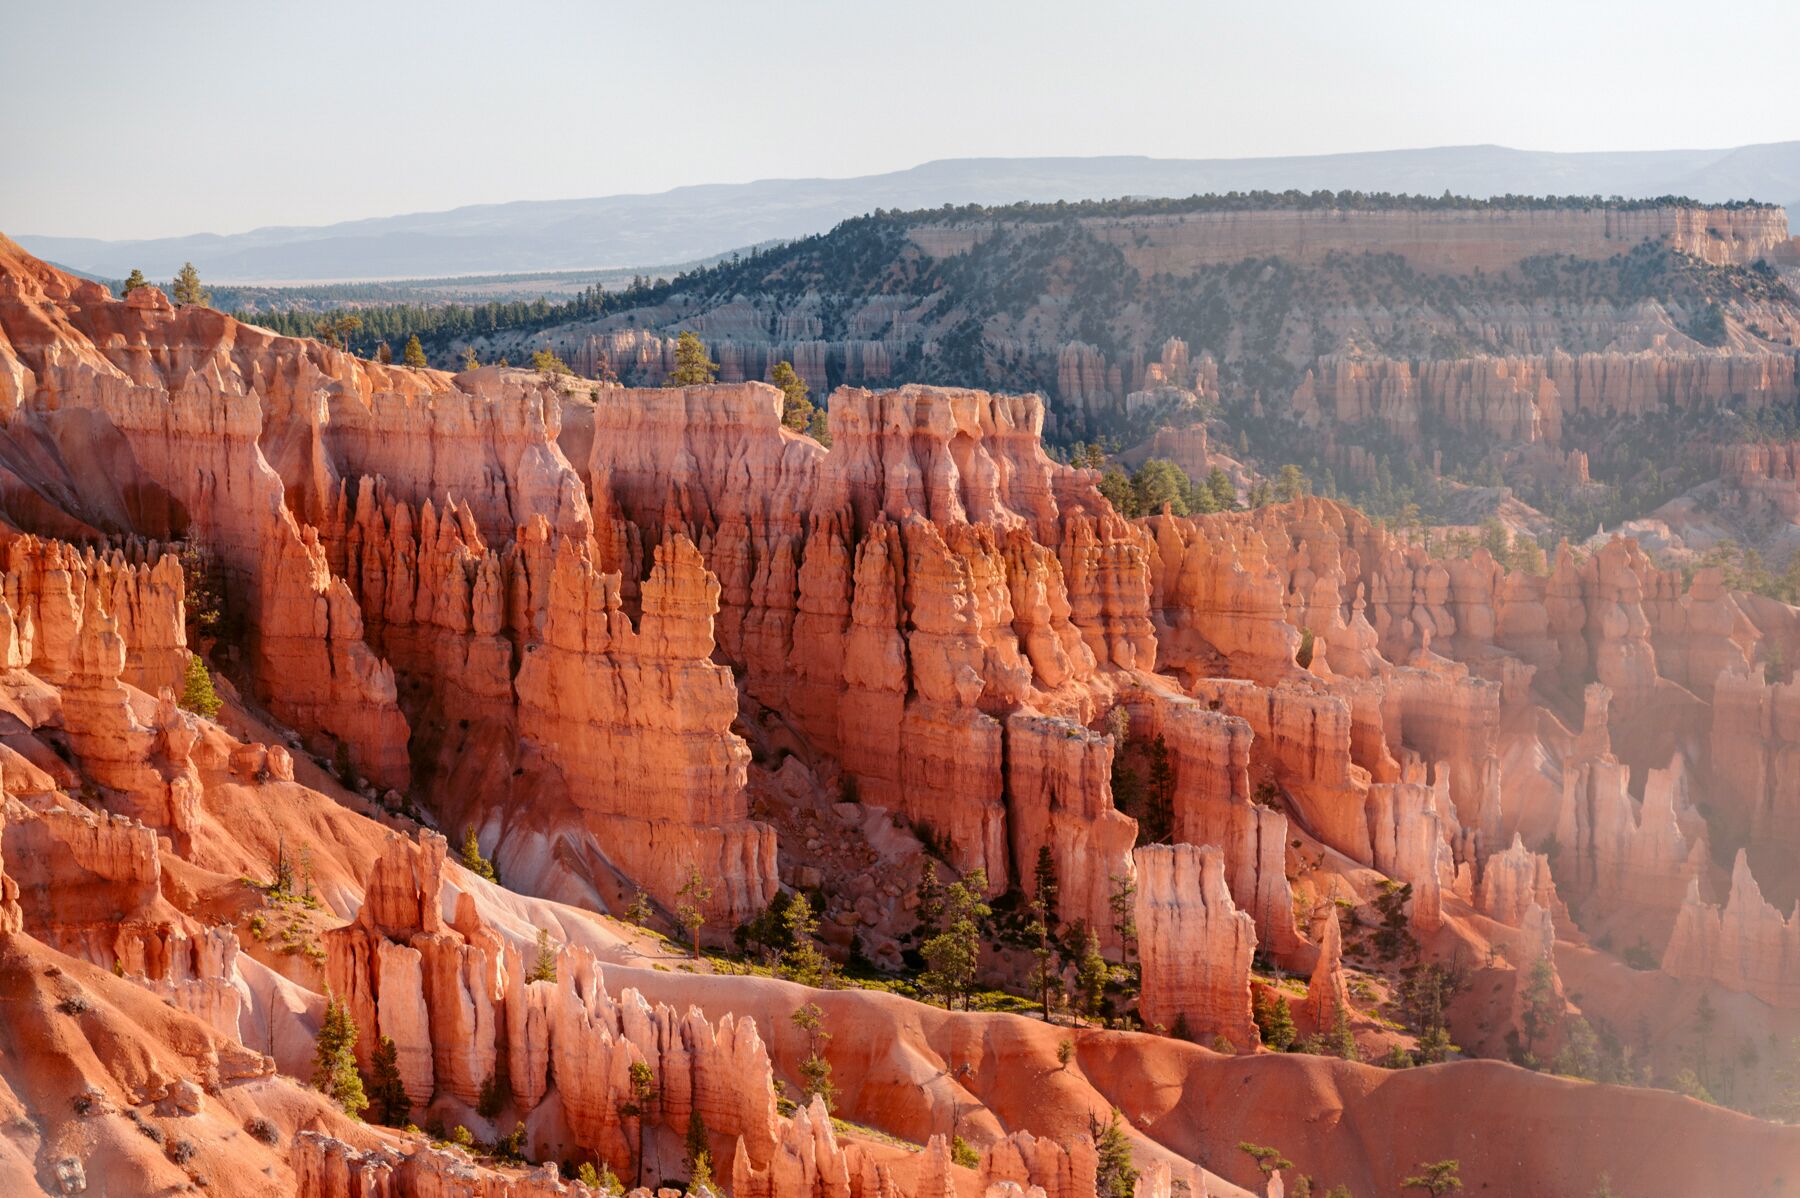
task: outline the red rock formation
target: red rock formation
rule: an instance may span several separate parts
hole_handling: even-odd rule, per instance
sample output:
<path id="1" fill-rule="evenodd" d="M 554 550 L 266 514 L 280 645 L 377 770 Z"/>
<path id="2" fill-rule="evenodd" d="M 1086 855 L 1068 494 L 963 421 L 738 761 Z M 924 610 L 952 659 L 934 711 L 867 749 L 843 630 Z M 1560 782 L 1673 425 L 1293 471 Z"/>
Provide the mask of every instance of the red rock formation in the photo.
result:
<path id="1" fill-rule="evenodd" d="M 1058 911 L 1050 913 L 1064 924 L 1084 923 L 1110 941 L 1114 924 L 1109 903 L 1114 887 L 1111 879 L 1132 877 L 1136 822 L 1113 808 L 1110 775 L 1115 747 L 1110 738 L 1069 722 L 1018 712 L 1008 717 L 1005 726 L 1006 762 L 1006 812 L 1012 859 L 1028 878 L 1043 848 L 1049 847 L 1058 878 Z"/>
<path id="2" fill-rule="evenodd" d="M 1293 407 L 1304 421 L 1345 426 L 1373 420 L 1410 443 L 1419 443 L 1421 420 L 1514 442 L 1561 445 L 1565 417 L 1577 415 L 1636 416 L 1659 411 L 1704 411 L 1742 403 L 1761 408 L 1792 401 L 1800 387 L 1793 358 L 1780 355 L 1696 348 L 1676 353 L 1665 349 L 1571 355 L 1560 351 L 1542 356 L 1408 360 L 1330 356 L 1319 359 L 1292 396 Z"/>
<path id="3" fill-rule="evenodd" d="M 1349 996 L 1342 961 L 1342 935 L 1335 904 L 1328 912 L 1320 942 L 1319 958 L 1310 979 L 1307 994 L 1302 1008 L 1312 1028 L 1321 1031 L 1335 1026 L 1341 1012 L 1348 1018 L 1350 1010 Z"/>
<path id="4" fill-rule="evenodd" d="M 1698 880 L 1691 880 L 1662 960 L 1662 969 L 1673 976 L 1709 981 L 1728 989 L 1748 993 L 1777 1008 L 1800 1008 L 1800 911 L 1784 918 L 1763 896 L 1741 850 L 1735 860 L 1728 899 L 1722 909 L 1701 900 Z"/>
<path id="5" fill-rule="evenodd" d="M 715 1026 L 691 1009 L 683 1016 L 666 1006 L 650 1007 L 631 989 L 613 1000 L 590 953 L 570 947 L 557 954 L 556 978 L 531 980 L 521 950 L 483 922 L 468 894 L 461 895 L 453 924 L 441 914 L 445 841 L 425 832 L 417 843 L 394 837 L 373 872 L 357 921 L 326 934 L 328 982 L 358 1022 L 358 1058 L 367 1062 L 380 1035 L 394 1039 L 403 1084 L 418 1109 L 444 1099 L 471 1109 L 504 1059 L 512 1099 L 523 1117 L 550 1102 L 554 1114 L 530 1119 L 546 1138 L 565 1127 L 572 1140 L 545 1139 L 543 1153 L 561 1156 L 578 1147 L 627 1168 L 637 1151 L 618 1110 L 631 1093 L 630 1067 L 639 1061 L 651 1065 L 656 1081 L 658 1107 L 653 1122 L 680 1135 L 696 1111 L 714 1136 L 738 1138 L 753 1162 L 767 1163 L 777 1135 L 771 1068 L 753 1021 L 726 1016 Z"/>
<path id="6" fill-rule="evenodd" d="M 1707 866 L 1704 826 L 1687 801 L 1685 769 L 1678 758 L 1668 769 L 1650 771 L 1641 804 L 1628 793 L 1626 767 L 1610 757 L 1571 763 L 1566 770 L 1563 808 L 1557 831 L 1559 888 L 1589 933 L 1614 932 L 1615 938 L 1641 936 L 1653 946 L 1662 944 L 1678 914 L 1681 884 L 1699 878 Z"/>
<path id="7" fill-rule="evenodd" d="M 1142 980 L 1138 1007 L 1146 1024 L 1183 1029 L 1205 1043 L 1221 1036 L 1239 1049 L 1254 1047 L 1260 1040 L 1251 1012 L 1249 972 L 1257 941 L 1254 920 L 1234 904 L 1226 883 L 1223 853 L 1211 846 L 1179 845 L 1146 845 L 1133 852 L 1138 878 L 1136 912 Z"/>

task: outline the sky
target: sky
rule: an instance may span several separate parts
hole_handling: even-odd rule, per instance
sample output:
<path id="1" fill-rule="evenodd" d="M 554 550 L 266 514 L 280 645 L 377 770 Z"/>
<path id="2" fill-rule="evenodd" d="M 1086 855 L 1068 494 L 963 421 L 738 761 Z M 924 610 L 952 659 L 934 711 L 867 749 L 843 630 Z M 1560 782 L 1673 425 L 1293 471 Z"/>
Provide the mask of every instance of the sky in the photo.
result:
<path id="1" fill-rule="evenodd" d="M 1710 17 L 1676 0 L 1383 0 L 1259 3 L 1008 0 L 692 0 L 656 2 L 311 0 L 307 3 L 0 0 L 0 140 L 9 150 L 0 179 L 0 232 L 118 239 L 320 223 L 481 203 L 660 191 L 684 184 L 878 173 L 949 157 L 1144 154 L 1162 157 L 1248 157 L 1486 143 L 1541 151 L 1717 147 L 1800 138 L 1800 92 L 1790 57 L 1800 38 L 1797 0 L 1740 0 Z"/>

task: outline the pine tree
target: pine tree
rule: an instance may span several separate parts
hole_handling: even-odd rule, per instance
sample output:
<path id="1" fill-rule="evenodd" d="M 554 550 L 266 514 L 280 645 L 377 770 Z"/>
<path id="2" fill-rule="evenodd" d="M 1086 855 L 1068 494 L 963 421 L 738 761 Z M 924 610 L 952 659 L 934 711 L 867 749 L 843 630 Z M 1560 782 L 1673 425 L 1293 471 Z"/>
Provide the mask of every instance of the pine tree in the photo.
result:
<path id="1" fill-rule="evenodd" d="M 1040 845 L 1034 872 L 1034 904 L 1040 908 L 1039 917 L 1044 923 L 1047 932 L 1053 933 L 1056 929 L 1060 885 L 1055 861 L 1049 845 Z"/>
<path id="2" fill-rule="evenodd" d="M 190 654 L 185 674 L 183 690 L 178 705 L 207 719 L 215 719 L 222 707 L 222 702 L 216 694 L 209 671 L 199 654 Z"/>
<path id="3" fill-rule="evenodd" d="M 314 325 L 314 334 L 317 339 L 327 345 L 340 350 L 348 347 L 350 335 L 361 330 L 363 323 L 362 317 L 356 313 L 342 312 L 320 318 Z"/>
<path id="4" fill-rule="evenodd" d="M 412 1110 L 411 1100 L 404 1087 L 398 1068 L 396 1044 L 391 1037 L 381 1036 L 372 1058 L 372 1074 L 368 1094 L 370 1120 L 388 1126 L 401 1127 L 410 1121 Z"/>
<path id="5" fill-rule="evenodd" d="M 1236 1147 L 1249 1156 L 1266 1179 L 1277 1170 L 1294 1168 L 1293 1162 L 1284 1157 L 1279 1150 L 1247 1141 L 1241 1141 Z"/>
<path id="6" fill-rule="evenodd" d="M 358 1069 L 354 1049 L 358 1031 L 346 1005 L 328 991 L 326 1013 L 316 1040 L 313 1085 L 339 1105 L 344 1112 L 354 1118 L 359 1117 L 369 1104 Z"/>
<path id="7" fill-rule="evenodd" d="M 1137 927 L 1135 921 L 1135 906 L 1136 888 L 1135 881 L 1129 875 L 1115 875 L 1110 878 L 1112 888 L 1109 894 L 1109 907 L 1112 913 L 1114 930 L 1121 943 L 1121 963 L 1129 967 L 1137 936 Z"/>
<path id="8" fill-rule="evenodd" d="M 1174 799 L 1176 783 L 1171 756 L 1164 737 L 1160 733 L 1147 748 L 1149 769 L 1144 801 L 1143 826 L 1140 831 L 1140 843 L 1171 843 L 1174 833 Z"/>
<path id="9" fill-rule="evenodd" d="M 1105 988 L 1110 976 L 1110 967 L 1101 952 L 1099 938 L 1090 927 L 1084 930 L 1081 954 L 1077 966 L 1077 988 L 1083 998 L 1083 1008 L 1088 1015 L 1093 1016 L 1098 1014 L 1105 996 Z"/>
<path id="10" fill-rule="evenodd" d="M 836 971 L 834 965 L 817 944 L 818 923 L 810 902 L 802 893 L 794 897 L 783 912 L 783 925 L 790 943 L 778 956 L 774 969 L 776 976 L 804 985 L 816 987 L 828 984 Z"/>
<path id="11" fill-rule="evenodd" d="M 1276 1051 L 1287 1051 L 1296 1038 L 1296 1029 L 1292 1018 L 1290 1005 L 1286 997 L 1272 990 L 1260 990 L 1253 1005 L 1253 1013 L 1263 1043 Z"/>
<path id="12" fill-rule="evenodd" d="M 1422 1162 L 1415 1166 L 1421 1173 L 1405 1178 L 1401 1183 L 1402 1189 L 1422 1189 L 1434 1198 L 1462 1189 L 1463 1184 L 1459 1176 L 1460 1162 L 1454 1158 L 1433 1163 Z"/>
<path id="13" fill-rule="evenodd" d="M 823 1045 L 831 1039 L 831 1034 L 823 1029 L 823 1011 L 815 1004 L 807 1003 L 794 1011 L 790 1017 L 792 1023 L 808 1036 L 808 1056 L 800 1065 L 799 1070 L 803 1086 L 802 1101 L 807 1103 L 815 1094 L 822 1098 L 829 1110 L 836 1094 L 831 1079 L 832 1067 L 822 1054 Z"/>
<path id="14" fill-rule="evenodd" d="M 403 364 L 408 367 L 421 368 L 428 366 L 426 356 L 416 333 L 409 336 L 403 350 Z"/>
<path id="15" fill-rule="evenodd" d="M 541 928 L 537 930 L 535 961 L 524 979 L 528 982 L 544 981 L 555 982 L 557 978 L 557 953 L 552 944 L 548 930 Z"/>
<path id="16" fill-rule="evenodd" d="M 645 891 L 638 889 L 632 901 L 625 909 L 624 916 L 627 921 L 638 927 L 646 927 L 653 914 L 649 898 Z"/>
<path id="17" fill-rule="evenodd" d="M 466 831 L 460 850 L 460 859 L 465 868 L 491 882 L 497 882 L 497 872 L 490 861 L 483 857 L 476 829 L 471 825 Z"/>
<path id="18" fill-rule="evenodd" d="M 472 344 L 464 347 L 460 368 L 464 371 L 470 371 L 480 368 L 480 363 L 476 351 Z"/>
<path id="19" fill-rule="evenodd" d="M 374 359 L 379 364 L 391 364 L 393 358 L 391 345 L 384 339 L 377 344 Z"/>
<path id="20" fill-rule="evenodd" d="M 693 331 L 682 331 L 678 337 L 676 349 L 676 368 L 667 381 L 670 387 L 692 386 L 710 384 L 715 380 L 719 365 L 708 357 L 704 345 Z"/>
<path id="21" fill-rule="evenodd" d="M 573 373 L 566 363 L 553 350 L 545 349 L 532 352 L 532 368 L 548 379 L 553 379 L 560 376 L 567 376 Z"/>
<path id="22" fill-rule="evenodd" d="M 832 446 L 832 440 L 829 425 L 828 410 L 823 406 L 817 406 L 811 414 L 806 430 L 815 442 L 828 449 Z"/>
<path id="23" fill-rule="evenodd" d="M 1275 498 L 1282 502 L 1292 501 L 1309 492 L 1310 487 L 1304 474 L 1298 466 L 1293 464 L 1286 464 L 1281 467 L 1274 486 Z"/>
<path id="24" fill-rule="evenodd" d="M 700 1111 L 696 1108 L 691 1111 L 684 1143 L 684 1162 L 689 1174 L 689 1193 L 710 1188 L 713 1183 L 709 1134 Z"/>
<path id="25" fill-rule="evenodd" d="M 791 362 L 785 360 L 775 364 L 770 373 L 770 382 L 784 393 L 782 423 L 788 428 L 797 432 L 804 432 L 809 426 L 816 406 L 810 400 L 808 384 L 796 372 Z"/>
<path id="26" fill-rule="evenodd" d="M 1095 1180 L 1096 1198 L 1132 1198 L 1138 1173 L 1134 1166 L 1130 1142 L 1123 1128 L 1119 1111 L 1116 1107 L 1111 1110 L 1109 1122 L 1103 1126 L 1090 1114 L 1090 1128 L 1098 1158 Z"/>
<path id="27" fill-rule="evenodd" d="M 1222 468 L 1215 466 L 1209 472 L 1204 484 L 1218 506 L 1218 510 L 1227 511 L 1233 510 L 1237 505 L 1236 489 Z"/>
<path id="28" fill-rule="evenodd" d="M 644 1160 L 645 1126 L 653 1113 L 657 1096 L 654 1081 L 654 1075 L 646 1062 L 636 1061 L 629 1068 L 629 1089 L 627 1099 L 620 1105 L 620 1115 L 637 1121 L 636 1185 L 642 1186 Z"/>
<path id="29" fill-rule="evenodd" d="M 148 281 L 140 269 L 133 268 L 123 284 L 121 296 L 127 296 L 137 289 L 148 285 Z"/>
<path id="30" fill-rule="evenodd" d="M 980 921 L 992 913 L 983 899 L 987 886 L 986 872 L 978 868 L 945 889 L 942 930 L 922 944 L 921 953 L 926 963 L 926 969 L 920 980 L 926 990 L 943 996 L 947 1010 L 959 995 L 964 998 L 965 1008 L 977 974 L 981 946 Z"/>
<path id="31" fill-rule="evenodd" d="M 677 907 L 677 921 L 689 930 L 693 958 L 698 960 L 700 949 L 700 933 L 705 921 L 705 909 L 713 894 L 711 887 L 706 883 L 697 867 L 690 865 L 688 878 L 677 894 L 683 900 Z"/>
<path id="32" fill-rule="evenodd" d="M 1053 1022 L 1052 993 L 1062 985 L 1061 972 L 1054 964 L 1055 951 L 1045 922 L 1044 910 L 1041 903 L 1034 902 L 1033 909 L 1036 916 L 1028 927 L 1026 934 L 1035 940 L 1032 952 L 1034 963 L 1029 979 L 1032 990 L 1039 995 L 1044 1020 L 1048 1023 Z"/>
<path id="33" fill-rule="evenodd" d="M 912 933 L 914 940 L 922 944 L 939 933 L 944 912 L 945 890 L 939 880 L 935 861 L 926 856 L 921 869 L 921 876 L 916 890 L 917 902 L 915 906 L 917 922 Z"/>
<path id="34" fill-rule="evenodd" d="M 204 306 L 211 302 L 211 294 L 202 285 L 198 272 L 191 261 L 185 263 L 174 279 L 171 288 L 171 297 L 177 306 L 199 305 Z"/>

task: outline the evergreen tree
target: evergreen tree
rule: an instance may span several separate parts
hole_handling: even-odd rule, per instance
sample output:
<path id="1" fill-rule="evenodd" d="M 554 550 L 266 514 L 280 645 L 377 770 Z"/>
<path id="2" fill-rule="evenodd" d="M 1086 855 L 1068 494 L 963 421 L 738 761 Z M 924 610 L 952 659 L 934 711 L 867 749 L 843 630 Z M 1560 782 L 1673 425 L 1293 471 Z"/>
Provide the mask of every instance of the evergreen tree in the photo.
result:
<path id="1" fill-rule="evenodd" d="M 533 964 L 526 976 L 526 982 L 545 981 L 555 982 L 557 978 L 557 952 L 552 944 L 548 930 L 540 928 L 537 932 L 535 958 Z"/>
<path id="2" fill-rule="evenodd" d="M 834 964 L 822 951 L 817 941 L 818 922 L 810 902 L 804 894 L 794 897 L 783 913 L 783 925 L 789 942 L 777 959 L 774 971 L 777 976 L 803 985 L 816 987 L 829 984 L 835 971 Z"/>
<path id="3" fill-rule="evenodd" d="M 817 406 L 811 414 L 806 431 L 818 444 L 829 449 L 833 443 L 829 428 L 828 410 L 823 406 Z"/>
<path id="4" fill-rule="evenodd" d="M 1434 1198 L 1462 1189 L 1463 1183 L 1458 1175 L 1460 1164 L 1458 1160 L 1451 1159 L 1430 1163 L 1421 1162 L 1416 1167 L 1422 1172 L 1402 1180 L 1402 1189 L 1422 1189 Z"/>
<path id="5" fill-rule="evenodd" d="M 1263 1043 L 1276 1051 L 1287 1051 L 1296 1040 L 1296 1029 L 1292 1018 L 1290 1005 L 1286 997 L 1271 989 L 1259 990 L 1253 1006 L 1253 1014 Z"/>
<path id="6" fill-rule="evenodd" d="M 650 901 L 645 891 L 640 888 L 636 892 L 635 896 L 624 912 L 624 918 L 629 922 L 638 927 L 647 927 L 653 913 Z"/>
<path id="7" fill-rule="evenodd" d="M 1144 792 L 1144 804 L 1139 839 L 1140 844 L 1155 844 L 1170 843 L 1173 839 L 1173 811 L 1176 780 L 1171 757 L 1165 738 L 1160 733 L 1147 747 L 1148 765 L 1148 777 Z"/>
<path id="8" fill-rule="evenodd" d="M 348 1115 L 357 1119 L 369 1104 L 358 1069 L 354 1051 L 358 1030 L 346 1006 L 328 990 L 326 1011 L 315 1045 L 314 1087 L 327 1095 Z"/>
<path id="9" fill-rule="evenodd" d="M 340 312 L 322 317 L 314 324 L 314 335 L 316 339 L 327 345 L 340 350 L 347 349 L 350 335 L 361 330 L 363 323 L 361 316 L 353 312 Z"/>
<path id="10" fill-rule="evenodd" d="M 374 359 L 377 363 L 385 365 L 392 363 L 393 357 L 391 346 L 387 341 L 383 340 L 377 344 Z"/>
<path id="11" fill-rule="evenodd" d="M 1105 987 L 1110 978 L 1110 966 L 1101 952 L 1098 936 L 1091 928 L 1083 928 L 1081 955 L 1078 960 L 1076 985 L 1083 1001 L 1083 1010 L 1090 1016 L 1098 1015 L 1105 995 Z"/>
<path id="12" fill-rule="evenodd" d="M 977 974 L 981 944 L 980 921 L 991 915 L 991 908 L 983 901 L 987 885 L 986 873 L 978 868 L 945 889 L 942 930 L 922 944 L 921 953 L 926 963 L 926 970 L 919 981 L 929 991 L 941 995 L 949 1009 L 958 995 L 963 996 L 965 1008 Z"/>
<path id="13" fill-rule="evenodd" d="M 1166 508 L 1175 515 L 1182 516 L 1189 514 L 1185 496 L 1191 482 L 1180 467 L 1165 459 L 1148 459 L 1131 478 L 1137 512 L 1144 515 L 1156 515 Z"/>
<path id="14" fill-rule="evenodd" d="M 1527 1053 L 1534 1056 L 1538 1041 L 1553 1029 L 1561 1013 L 1555 989 L 1555 972 L 1550 957 L 1547 953 L 1530 966 L 1520 1019 L 1526 1038 Z"/>
<path id="15" fill-rule="evenodd" d="M 211 302 L 211 294 L 202 285 L 198 272 L 191 261 L 186 263 L 177 274 L 171 286 L 171 298 L 177 306 L 199 305 L 204 306 Z"/>
<path id="16" fill-rule="evenodd" d="M 1230 511 L 1237 507 L 1237 496 L 1235 487 L 1222 468 L 1215 466 L 1209 472 L 1204 484 L 1221 511 Z"/>
<path id="17" fill-rule="evenodd" d="M 1095 1182 L 1096 1198 L 1133 1198 L 1138 1172 L 1135 1168 L 1129 1139 L 1122 1126 L 1120 1111 L 1115 1107 L 1111 1111 L 1108 1123 L 1103 1126 L 1090 1114 L 1090 1128 L 1098 1158 Z"/>
<path id="18" fill-rule="evenodd" d="M 1053 933 L 1056 927 L 1060 885 L 1054 857 L 1048 843 L 1040 846 L 1034 870 L 1034 905 L 1039 909 L 1038 913 L 1045 926 L 1047 932 Z"/>
<path id="19" fill-rule="evenodd" d="M 532 352 L 532 368 L 547 378 L 553 379 L 560 376 L 567 376 L 573 373 L 567 364 L 552 350 L 546 349 Z"/>
<path id="20" fill-rule="evenodd" d="M 1138 496 L 1131 479 L 1123 470 L 1116 466 L 1111 466 L 1105 470 L 1097 485 L 1099 491 L 1120 515 L 1127 518 L 1132 518 L 1142 514 L 1138 504 Z"/>
<path id="21" fill-rule="evenodd" d="M 1111 887 L 1108 900 L 1113 920 L 1113 929 L 1121 944 L 1121 962 L 1129 968 L 1137 937 L 1137 927 L 1135 921 L 1135 904 L 1136 888 L 1135 881 L 1128 875 L 1115 875 L 1110 878 Z"/>
<path id="22" fill-rule="evenodd" d="M 1248 1155 L 1265 1178 L 1282 1169 L 1291 1169 L 1295 1166 L 1292 1161 L 1284 1157 L 1278 1149 L 1260 1145 L 1247 1141 L 1241 1141 L 1237 1146 L 1239 1150 Z"/>
<path id="23" fill-rule="evenodd" d="M 620 1115 L 636 1121 L 636 1186 L 642 1186 L 644 1162 L 645 1128 L 653 1113 L 657 1097 L 653 1074 L 649 1065 L 643 1061 L 636 1061 L 629 1068 L 629 1090 L 625 1101 L 620 1104 Z"/>
<path id="24" fill-rule="evenodd" d="M 1450 1053 L 1457 1051 L 1457 1046 L 1452 1043 L 1447 1029 L 1442 1024 L 1427 1029 L 1418 1041 L 1418 1059 L 1421 1064 L 1441 1063 L 1449 1058 Z"/>
<path id="25" fill-rule="evenodd" d="M 678 337 L 676 349 L 676 368 L 667 380 L 670 387 L 692 386 L 710 384 L 715 380 L 719 365 L 708 357 L 704 346 L 697 335 L 690 331 L 682 331 Z"/>
<path id="26" fill-rule="evenodd" d="M 940 933 L 944 910 L 945 890 L 939 880 L 935 861 L 927 856 L 922 863 L 920 879 L 916 889 L 917 901 L 915 905 L 917 920 L 912 936 L 916 942 L 921 944 Z"/>
<path id="27" fill-rule="evenodd" d="M 133 268 L 124 282 L 120 297 L 127 296 L 137 289 L 148 285 L 148 281 L 140 269 Z"/>
<path id="28" fill-rule="evenodd" d="M 222 702 L 217 695 L 209 672 L 204 662 L 198 654 L 190 654 L 184 679 L 183 689 L 178 705 L 207 719 L 215 719 L 222 707 Z"/>
<path id="29" fill-rule="evenodd" d="M 497 882 L 497 872 L 490 861 L 483 857 L 476 829 L 471 825 L 466 831 L 460 850 L 460 859 L 465 868 L 491 882 Z"/>
<path id="30" fill-rule="evenodd" d="M 823 1011 L 815 1004 L 807 1003 L 794 1011 L 790 1017 L 792 1023 L 806 1034 L 808 1039 L 808 1056 L 800 1063 L 799 1070 L 803 1086 L 802 1103 L 808 1103 L 815 1094 L 821 1098 L 828 1109 L 834 1104 L 835 1088 L 831 1081 L 831 1064 L 823 1057 L 822 1048 L 832 1035 L 823 1029 Z"/>
<path id="31" fill-rule="evenodd" d="M 775 364 L 770 373 L 770 382 L 784 393 L 782 423 L 788 428 L 797 432 L 803 432 L 809 427 L 816 406 L 810 401 L 808 384 L 796 372 L 791 362 L 784 360 Z"/>
<path id="32" fill-rule="evenodd" d="M 1290 502 L 1309 492 L 1310 486 L 1304 474 L 1298 466 L 1290 463 L 1281 467 L 1274 485 L 1274 497 L 1281 502 Z"/>
<path id="33" fill-rule="evenodd" d="M 1060 989 L 1062 983 L 1061 972 L 1054 964 L 1055 951 L 1049 935 L 1042 903 L 1033 903 L 1035 917 L 1025 933 L 1035 941 L 1032 950 L 1034 962 L 1029 981 L 1032 990 L 1039 995 L 1044 1021 L 1054 1023 L 1052 997 L 1054 990 Z"/>
<path id="34" fill-rule="evenodd" d="M 706 882 L 697 867 L 690 864 L 688 878 L 678 892 L 678 897 L 682 900 L 677 906 L 677 921 L 689 931 L 693 959 L 698 959 L 700 948 L 700 932 L 705 922 L 705 909 L 713 894 L 712 888 Z"/>
<path id="35" fill-rule="evenodd" d="M 709 1134 L 701 1113 L 697 1107 L 690 1112 L 688 1126 L 684 1142 L 684 1163 L 689 1175 L 689 1193 L 710 1189 L 713 1183 Z"/>
<path id="36" fill-rule="evenodd" d="M 422 368 L 428 365 L 427 360 L 418 336 L 414 333 L 409 335 L 403 350 L 403 364 L 408 367 L 415 368 Z"/>
<path id="37" fill-rule="evenodd" d="M 405 1089 L 398 1069 L 396 1044 L 391 1037 L 381 1036 L 372 1058 L 372 1074 L 368 1094 L 370 1120 L 388 1126 L 401 1127 L 410 1121 L 412 1110 L 411 1100 Z"/>
<path id="38" fill-rule="evenodd" d="M 471 371 L 479 368 L 480 364 L 474 345 L 466 345 L 461 360 L 461 371 Z"/>

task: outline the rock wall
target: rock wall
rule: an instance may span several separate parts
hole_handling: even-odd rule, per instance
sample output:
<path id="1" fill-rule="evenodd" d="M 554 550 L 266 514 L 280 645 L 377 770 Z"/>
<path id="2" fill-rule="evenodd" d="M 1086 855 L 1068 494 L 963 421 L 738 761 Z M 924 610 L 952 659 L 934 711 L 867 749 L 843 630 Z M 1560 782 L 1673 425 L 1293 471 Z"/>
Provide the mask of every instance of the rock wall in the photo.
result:
<path id="1" fill-rule="evenodd" d="M 1145 1023 L 1180 1030 L 1206 1044 L 1221 1036 L 1240 1050 L 1253 1049 L 1260 1041 L 1251 1011 L 1250 968 L 1257 941 L 1254 919 L 1234 904 L 1226 882 L 1224 854 L 1214 846 L 1178 845 L 1146 845 L 1134 850 L 1138 879 L 1135 916 L 1138 931 L 1141 972 L 1139 1011 Z"/>
<path id="2" fill-rule="evenodd" d="M 1784 1009 L 1800 1008 L 1800 912 L 1784 917 L 1764 899 L 1742 851 L 1735 860 L 1728 898 L 1722 909 L 1701 899 L 1698 880 L 1690 881 L 1662 961 L 1663 971 L 1677 977 L 1698 979 L 1755 996 L 1771 1006 Z"/>
<path id="3" fill-rule="evenodd" d="M 1764 409 L 1792 403 L 1800 393 L 1795 356 L 1741 350 L 1697 348 L 1683 351 L 1653 350 L 1425 359 L 1323 357 L 1308 371 L 1291 398 L 1293 410 L 1306 423 L 1344 428 L 1372 421 L 1410 445 L 1421 445 L 1426 427 L 1480 433 L 1508 442 L 1562 444 L 1565 420 L 1576 416 L 1619 418 L 1666 412 L 1705 412 L 1731 408 Z"/>

